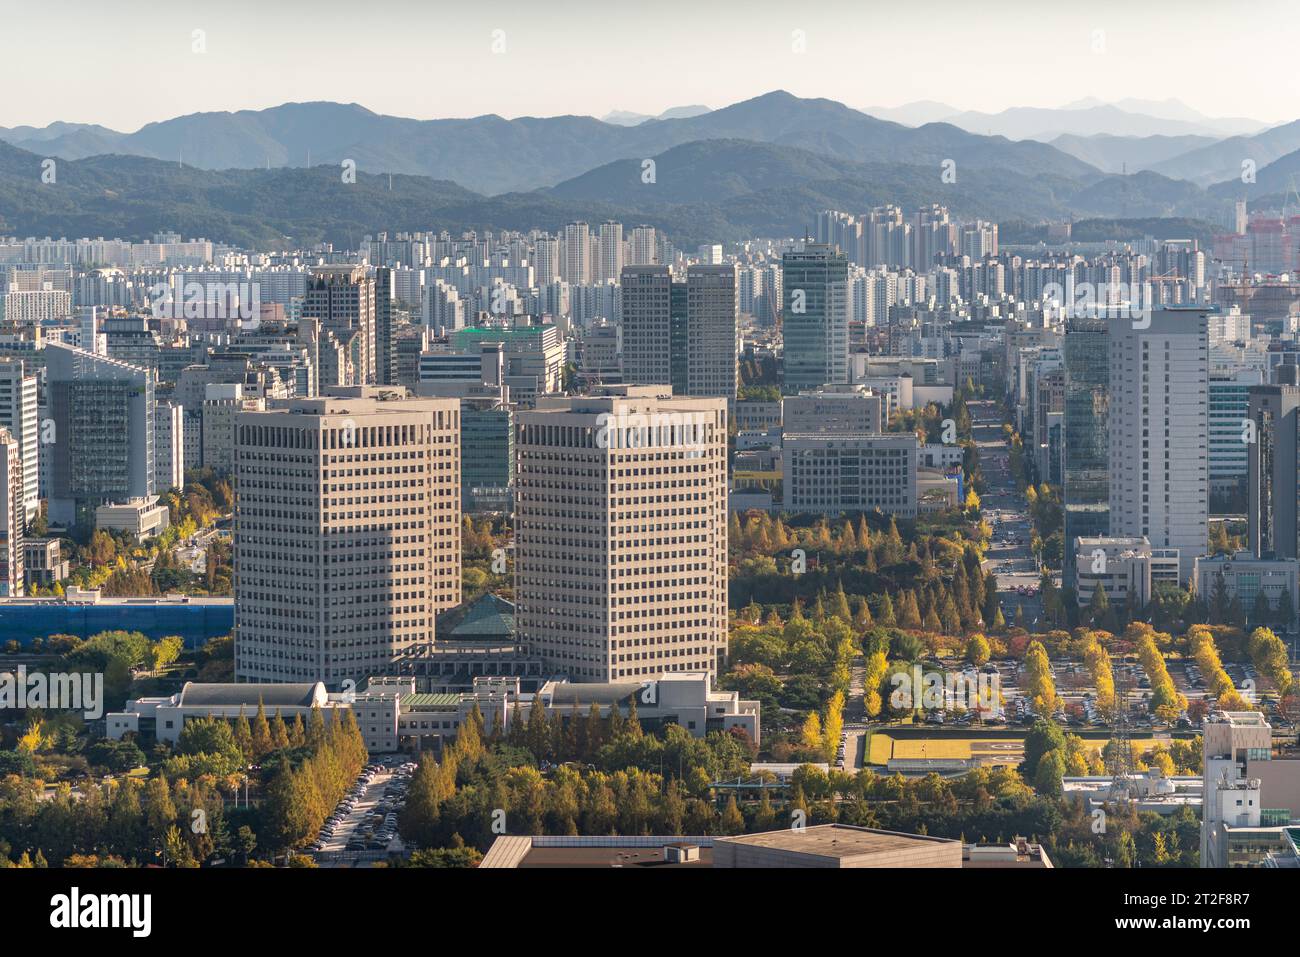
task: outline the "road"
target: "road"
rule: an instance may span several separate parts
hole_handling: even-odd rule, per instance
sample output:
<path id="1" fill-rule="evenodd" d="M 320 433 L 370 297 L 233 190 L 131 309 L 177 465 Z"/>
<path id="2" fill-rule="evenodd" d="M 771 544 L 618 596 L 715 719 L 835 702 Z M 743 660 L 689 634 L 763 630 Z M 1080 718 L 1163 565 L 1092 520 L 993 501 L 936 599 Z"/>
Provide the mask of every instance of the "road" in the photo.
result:
<path id="1" fill-rule="evenodd" d="M 1023 607 L 1025 625 L 1031 627 L 1042 615 L 1041 596 L 1021 594 L 1017 589 L 1038 590 L 1040 573 L 1030 547 L 1032 528 L 1025 501 L 1010 470 L 1008 445 L 1002 430 L 1001 408 L 992 400 L 973 400 L 967 403 L 972 419 L 972 437 L 976 444 L 987 487 L 981 498 L 982 512 L 995 533 L 983 569 L 997 575 L 1003 613 L 1008 623 L 1013 621 L 1018 606 Z"/>

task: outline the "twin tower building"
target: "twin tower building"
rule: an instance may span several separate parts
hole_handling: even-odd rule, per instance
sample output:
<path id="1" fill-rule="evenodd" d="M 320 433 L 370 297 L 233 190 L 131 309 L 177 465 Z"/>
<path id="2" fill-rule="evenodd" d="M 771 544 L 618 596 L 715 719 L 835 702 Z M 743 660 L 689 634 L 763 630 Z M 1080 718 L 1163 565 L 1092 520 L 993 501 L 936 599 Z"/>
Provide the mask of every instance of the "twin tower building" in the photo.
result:
<path id="1" fill-rule="evenodd" d="M 339 689 L 436 647 L 436 616 L 461 602 L 461 403 L 455 398 L 413 398 L 400 386 L 335 387 L 322 397 L 276 401 L 267 411 L 239 412 L 235 418 L 234 576 L 237 680 L 264 683 L 320 681 Z M 581 682 L 608 682 L 675 672 L 715 672 L 727 641 L 727 398 L 675 398 L 671 386 L 621 385 L 580 397 L 540 397 L 534 409 L 516 413 L 516 482 L 513 553 L 515 620 L 519 650 L 542 659 L 548 671 Z"/>

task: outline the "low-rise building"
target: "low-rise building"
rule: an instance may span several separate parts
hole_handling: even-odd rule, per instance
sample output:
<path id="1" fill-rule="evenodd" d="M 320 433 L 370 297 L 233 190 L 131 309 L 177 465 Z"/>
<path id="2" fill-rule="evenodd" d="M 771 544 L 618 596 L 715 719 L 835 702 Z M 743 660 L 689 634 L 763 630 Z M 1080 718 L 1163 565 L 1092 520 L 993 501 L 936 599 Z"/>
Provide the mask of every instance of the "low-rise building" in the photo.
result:
<path id="1" fill-rule="evenodd" d="M 710 731 L 740 729 L 756 744 L 760 737 L 759 703 L 741 700 L 737 692 L 709 690 L 708 674 L 680 673 L 645 682 L 573 684 L 560 680 L 545 681 L 536 693 L 524 693 L 520 676 L 504 674 L 474 676 L 468 691 L 419 691 L 423 679 L 413 675 L 380 675 L 368 677 L 361 691 L 328 692 L 322 683 L 222 684 L 187 682 L 178 694 L 129 700 L 123 711 L 105 715 L 105 736 L 117 740 L 130 733 L 151 740 L 176 743 L 186 721 L 217 717 L 228 719 L 255 715 L 260 702 L 269 716 L 278 711 L 287 720 L 316 708 L 351 709 L 368 751 L 376 753 L 440 751 L 477 709 L 486 729 L 509 733 L 516 704 L 526 720 L 533 707 L 541 706 L 551 720 L 586 716 L 594 702 L 606 718 L 616 706 L 626 715 L 635 696 L 639 720 L 649 727 L 678 723 L 697 738 Z"/>
<path id="2" fill-rule="evenodd" d="M 917 513 L 917 476 L 918 440 L 914 434 L 841 433 L 835 434 L 786 432 L 783 438 L 783 477 L 784 509 L 791 512 L 837 513 L 876 510 L 903 518 L 914 518 Z"/>
<path id="3" fill-rule="evenodd" d="M 549 681 L 539 689 L 536 699 L 542 702 L 548 713 L 568 717 L 578 714 L 585 715 L 594 703 L 602 715 L 607 717 L 614 706 L 627 713 L 631 699 L 635 698 L 639 721 L 650 726 L 672 723 L 685 727 L 694 737 L 704 737 L 708 731 L 742 729 L 756 745 L 760 735 L 760 707 L 757 701 L 742 700 L 737 691 L 710 691 L 708 674 L 704 672 L 682 672 L 662 675 L 653 680 L 598 683 L 575 683 L 559 680 Z"/>
<path id="4" fill-rule="evenodd" d="M 70 562 L 66 559 L 62 558 L 60 540 L 56 538 L 47 539 L 24 539 L 24 570 L 28 587 L 39 586 L 48 587 L 67 578 L 70 570 Z"/>
<path id="5" fill-rule="evenodd" d="M 1156 587 L 1162 584 L 1179 585 L 1179 550 L 1170 548 L 1153 548 L 1146 537 L 1080 537 L 1075 540 L 1075 588 L 1078 602 L 1081 607 L 1089 604 L 1097 587 L 1103 586 L 1111 607 L 1123 607 L 1132 595 L 1135 606 L 1141 607 L 1149 603 Z"/>
<path id="6" fill-rule="evenodd" d="M 1258 595 L 1262 592 L 1272 609 L 1276 610 L 1284 595 L 1288 596 L 1294 613 L 1300 598 L 1300 559 L 1258 558 L 1245 550 L 1236 554 L 1199 557 L 1194 561 L 1194 576 L 1198 596 L 1210 603 L 1218 593 L 1221 581 L 1227 601 L 1237 600 L 1244 611 L 1250 614 Z"/>
<path id="7" fill-rule="evenodd" d="M 1200 856 L 1201 867 L 1243 867 L 1294 866 L 1283 863 L 1293 854 L 1295 825 L 1300 824 L 1300 756 L 1274 747 L 1273 729 L 1260 712 L 1222 712 L 1211 716 L 1203 724 L 1203 798 Z"/>
<path id="8" fill-rule="evenodd" d="M 122 503 L 111 503 L 98 506 L 95 512 L 96 529 L 130 533 L 139 541 L 159 534 L 171 524 L 168 506 L 159 503 L 157 496 L 146 496 L 128 500 Z"/>

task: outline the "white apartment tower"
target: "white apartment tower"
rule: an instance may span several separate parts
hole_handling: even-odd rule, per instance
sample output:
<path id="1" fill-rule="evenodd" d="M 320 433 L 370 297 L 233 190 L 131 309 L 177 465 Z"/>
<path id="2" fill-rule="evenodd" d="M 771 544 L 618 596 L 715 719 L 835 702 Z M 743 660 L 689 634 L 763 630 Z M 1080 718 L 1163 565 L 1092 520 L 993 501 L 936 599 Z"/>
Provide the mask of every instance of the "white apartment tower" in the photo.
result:
<path id="1" fill-rule="evenodd" d="M 573 285 L 588 285 L 592 282 L 591 251 L 592 247 L 589 228 L 587 222 L 574 222 L 566 225 L 561 250 L 561 279 Z"/>
<path id="2" fill-rule="evenodd" d="M 25 584 L 24 551 L 25 512 L 23 501 L 24 474 L 19 443 L 7 428 L 0 427 L 0 597 L 23 597 Z"/>
<path id="3" fill-rule="evenodd" d="M 597 278 L 599 282 L 618 282 L 624 263 L 623 224 L 613 221 L 608 221 L 601 224 L 599 232 L 599 273 Z"/>
<path id="4" fill-rule="evenodd" d="M 1181 582 L 1191 578 L 1195 558 L 1205 553 L 1207 545 L 1208 489 L 1208 337 L 1206 311 L 1194 309 L 1161 309 L 1134 318 L 1116 317 L 1109 320 L 1109 487 L 1110 533 L 1111 537 L 1146 537 L 1154 548 L 1179 548 Z"/>
<path id="5" fill-rule="evenodd" d="M 540 399 L 537 410 L 518 413 L 515 583 L 517 633 L 522 646 L 577 682 L 635 680 L 675 672 L 706 672 L 715 676 L 727 643 L 727 408 L 722 398 L 673 398 L 666 386 L 609 386 L 594 396 Z"/>
<path id="6" fill-rule="evenodd" d="M 184 452 L 184 409 L 179 403 L 171 401 L 157 401 L 155 409 L 154 427 L 155 441 L 155 489 L 160 493 L 183 486 L 185 465 Z"/>
<path id="7" fill-rule="evenodd" d="M 461 578 L 460 405 L 457 399 L 406 398 L 405 389 L 337 388 L 327 397 L 275 401 L 273 409 L 237 413 L 235 420 L 235 464 L 234 571 L 236 680 L 254 682 L 324 682 L 330 689 L 385 669 L 395 658 L 434 641 L 435 614 L 459 603 Z"/>
<path id="8" fill-rule="evenodd" d="M 39 511 L 39 423 L 37 377 L 26 373 L 23 360 L 15 358 L 0 359 L 0 427 L 7 429 L 18 446 L 22 467 L 21 499 L 26 522 L 32 521 Z"/>
<path id="9" fill-rule="evenodd" d="M 657 239 L 655 227 L 646 225 L 640 225 L 633 228 L 629 245 L 629 259 L 626 265 L 651 265 L 657 263 Z"/>

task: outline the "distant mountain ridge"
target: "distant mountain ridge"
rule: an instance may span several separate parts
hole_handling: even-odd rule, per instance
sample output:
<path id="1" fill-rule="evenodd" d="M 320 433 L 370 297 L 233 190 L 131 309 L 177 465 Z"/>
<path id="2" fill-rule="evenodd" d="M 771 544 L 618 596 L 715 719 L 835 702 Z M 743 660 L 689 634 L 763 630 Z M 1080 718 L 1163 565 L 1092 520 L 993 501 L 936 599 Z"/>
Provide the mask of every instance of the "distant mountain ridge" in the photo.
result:
<path id="1" fill-rule="evenodd" d="M 615 160 L 548 188 L 487 196 L 450 181 L 405 174 L 358 174 L 354 184 L 345 183 L 338 166 L 207 171 L 169 161 L 119 155 L 58 161 L 56 183 L 41 183 L 42 156 L 0 143 L 0 232 L 24 235 L 109 235 L 140 239 L 164 228 L 263 249 L 327 240 L 353 249 L 363 234 L 380 230 L 555 229 L 567 221 L 615 219 L 658 226 L 682 244 L 798 234 L 825 208 L 860 212 L 888 202 L 911 208 L 939 201 L 960 217 L 1037 222 L 1067 218 L 1220 217 L 1233 199 L 1209 194 L 1197 186 L 1148 172 L 1126 177 L 1091 174 L 1078 178 L 969 164 L 957 167 L 956 182 L 944 182 L 938 166 L 888 162 L 858 163 L 791 145 L 731 139 L 687 142 L 653 155 L 655 176 L 647 183 L 642 159 Z M 929 130 L 942 140 L 945 130 Z"/>
<path id="2" fill-rule="evenodd" d="M 505 119 L 492 115 L 463 119 L 416 120 L 376 114 L 357 104 L 294 103 L 257 111 L 194 114 L 149 124 L 130 135 L 79 128 L 33 142 L 31 135 L 0 130 L 0 139 L 49 156 L 75 160 L 107 152 L 180 162 L 207 169 L 242 169 L 338 163 L 351 158 L 361 170 L 426 176 L 455 182 L 480 193 L 497 194 L 552 186 L 613 160 L 650 157 L 689 141 L 734 138 L 792 145 L 843 160 L 939 166 L 947 158 L 969 168 L 997 167 L 1029 175 L 1047 174 L 1078 178 L 1101 175 L 1096 169 L 1045 144 L 1016 142 L 973 134 L 946 124 L 929 124 L 915 129 L 872 117 L 829 99 L 799 99 L 784 91 L 775 92 L 694 116 L 672 117 L 625 127 L 582 116 Z"/>

